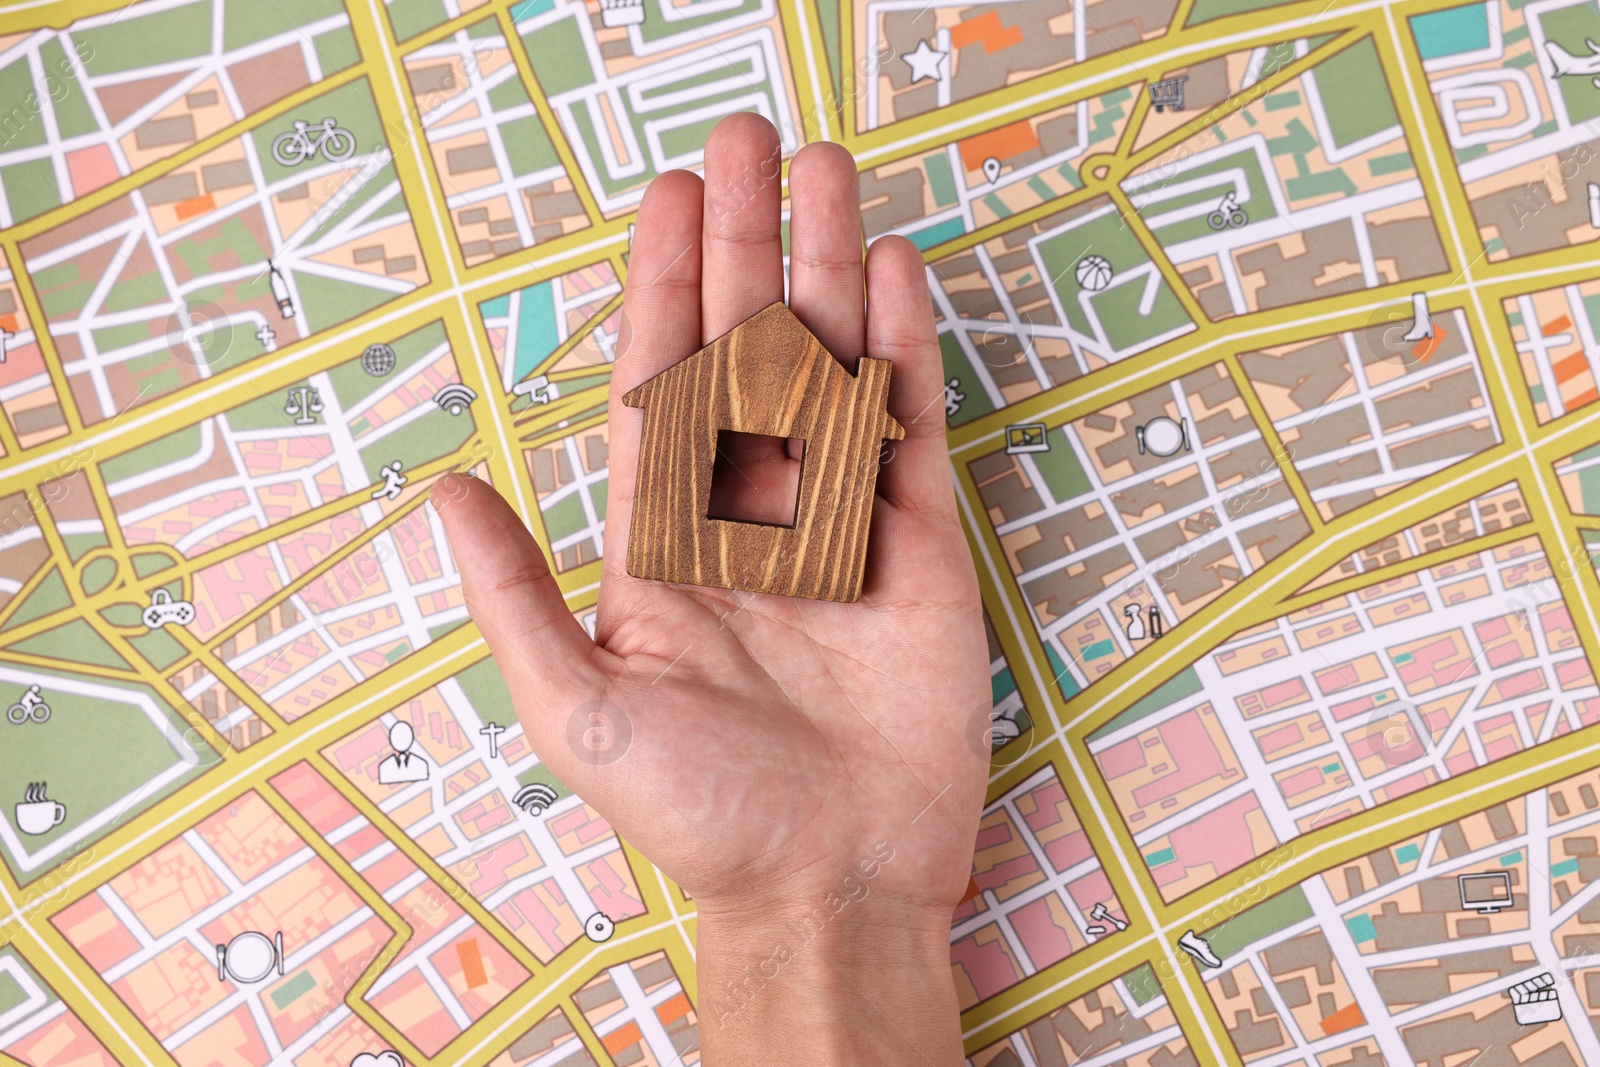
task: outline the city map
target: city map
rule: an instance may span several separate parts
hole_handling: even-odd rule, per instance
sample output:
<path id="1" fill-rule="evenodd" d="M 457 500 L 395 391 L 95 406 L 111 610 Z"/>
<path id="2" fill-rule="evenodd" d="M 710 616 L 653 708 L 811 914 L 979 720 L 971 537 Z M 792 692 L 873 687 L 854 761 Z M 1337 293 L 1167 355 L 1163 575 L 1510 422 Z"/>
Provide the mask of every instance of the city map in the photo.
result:
<path id="1" fill-rule="evenodd" d="M 726 113 L 756 110 L 779 127 L 786 160 L 808 140 L 839 140 L 858 158 L 865 237 L 902 233 L 923 250 L 944 363 L 952 477 L 983 590 L 993 685 L 992 774 L 969 885 L 951 926 L 951 967 L 972 1067 L 1600 1065 L 1600 5 L 1593 0 L 406 0 L 21 0 L 0 13 L 0 706 L 0 1066 L 665 1067 L 695 1064 L 716 1012 L 695 981 L 695 904 L 539 760 L 473 621 L 427 488 L 447 471 L 470 471 L 502 492 L 544 545 L 574 616 L 593 631 L 609 476 L 606 400 L 637 204 L 654 175 L 700 165 L 706 133 Z"/>

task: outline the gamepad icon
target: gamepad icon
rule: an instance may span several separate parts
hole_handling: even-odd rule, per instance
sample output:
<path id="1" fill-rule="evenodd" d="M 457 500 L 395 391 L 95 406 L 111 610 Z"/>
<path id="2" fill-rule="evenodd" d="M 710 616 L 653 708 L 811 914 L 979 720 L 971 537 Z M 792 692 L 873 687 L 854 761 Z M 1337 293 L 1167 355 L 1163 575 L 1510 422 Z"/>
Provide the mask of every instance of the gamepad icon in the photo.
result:
<path id="1" fill-rule="evenodd" d="M 143 611 L 142 620 L 148 628 L 154 630 L 170 623 L 187 625 L 195 620 L 196 610 L 191 602 L 180 600 L 173 600 L 165 589 L 156 589 L 152 596 L 152 603 Z"/>

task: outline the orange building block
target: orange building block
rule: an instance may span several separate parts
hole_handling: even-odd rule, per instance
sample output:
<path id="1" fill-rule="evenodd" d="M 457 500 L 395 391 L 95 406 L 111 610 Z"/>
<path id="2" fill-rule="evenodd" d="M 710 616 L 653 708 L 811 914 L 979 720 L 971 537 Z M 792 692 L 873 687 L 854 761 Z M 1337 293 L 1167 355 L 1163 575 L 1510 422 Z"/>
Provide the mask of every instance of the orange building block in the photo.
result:
<path id="1" fill-rule="evenodd" d="M 206 193 L 175 204 L 175 211 L 179 220 L 186 220 L 195 216 L 204 214 L 214 209 L 215 205 L 215 199 L 212 193 Z"/>
<path id="2" fill-rule="evenodd" d="M 470 938 L 457 944 L 457 952 L 461 965 L 464 979 L 469 989 L 488 983 L 488 976 L 479 945 L 475 938 Z"/>
<path id="3" fill-rule="evenodd" d="M 1438 349 L 1448 335 L 1443 327 L 1435 326 L 1435 335 L 1431 338 L 1424 338 L 1415 343 L 1412 349 L 1412 356 L 1420 362 L 1427 362 Z"/>
<path id="4" fill-rule="evenodd" d="M 624 1050 L 642 1041 L 642 1033 L 636 1023 L 630 1021 L 602 1038 L 602 1044 L 608 1054 L 614 1057 Z"/>
<path id="5" fill-rule="evenodd" d="M 959 148 L 964 167 L 969 171 L 980 171 L 984 160 L 990 157 L 1004 159 L 1028 151 L 1039 148 L 1040 144 L 1033 126 L 1025 120 L 983 133 L 959 142 Z"/>
<path id="6" fill-rule="evenodd" d="M 1600 392 L 1592 387 L 1576 395 L 1567 399 L 1564 406 L 1568 412 L 1574 411 L 1591 403 L 1600 398 Z"/>
<path id="7" fill-rule="evenodd" d="M 1589 371 L 1589 364 L 1586 356 L 1581 352 L 1565 358 L 1555 363 L 1551 368 L 1557 382 L 1562 384 Z"/>
<path id="8" fill-rule="evenodd" d="M 659 1005 L 656 1009 L 656 1013 L 663 1025 L 668 1025 L 685 1016 L 693 1009 L 686 993 L 680 993 L 669 1000 Z"/>
<path id="9" fill-rule="evenodd" d="M 1321 1024 L 1324 1034 L 1328 1036 L 1351 1029 L 1364 1024 L 1365 1020 L 1358 1004 L 1353 1002 L 1347 1006 L 1322 1019 Z"/>
<path id="10" fill-rule="evenodd" d="M 981 43 L 986 53 L 990 54 L 1021 42 L 1024 36 L 1019 26 L 1002 26 L 998 12 L 990 10 L 980 16 L 960 22 L 950 30 L 950 37 L 953 47 L 960 49 L 974 43 Z"/>

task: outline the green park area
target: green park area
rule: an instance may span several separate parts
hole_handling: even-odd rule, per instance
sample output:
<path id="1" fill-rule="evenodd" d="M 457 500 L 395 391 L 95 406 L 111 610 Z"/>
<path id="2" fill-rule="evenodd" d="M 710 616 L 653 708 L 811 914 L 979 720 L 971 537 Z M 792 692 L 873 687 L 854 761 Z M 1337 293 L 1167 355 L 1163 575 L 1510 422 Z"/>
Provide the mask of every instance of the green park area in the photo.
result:
<path id="1" fill-rule="evenodd" d="M 13 947 L 0 948 L 0 1018 L 5 1017 L 7 1013 L 28 1002 L 31 994 L 37 995 L 34 990 L 44 993 L 45 1001 L 39 1008 L 46 1007 L 57 1000 L 47 985 Z M 31 983 L 32 988 L 27 988 L 16 976 L 13 968 L 20 971 L 25 980 Z"/>
<path id="2" fill-rule="evenodd" d="M 1575 4 L 1553 9 L 1547 9 L 1529 19 L 1537 22 L 1543 39 L 1560 47 L 1575 56 L 1586 57 L 1592 55 L 1589 40 L 1600 40 L 1600 9 L 1592 4 Z M 1554 95 L 1556 106 L 1563 107 L 1569 124 L 1575 126 L 1587 123 L 1600 116 L 1600 88 L 1588 77 L 1567 77 L 1560 80 L 1560 93 Z M 1547 132 L 1541 129 L 1536 134 Z"/>
<path id="3" fill-rule="evenodd" d="M 16 724 L 0 719 L 0 783 L 4 783 L 3 816 L 30 853 L 37 853 L 94 820 L 109 814 L 109 819 L 81 838 L 73 848 L 27 871 L 9 849 L 2 849 L 9 870 L 25 884 L 77 851 L 82 850 L 215 761 L 210 753 L 195 755 L 184 739 L 191 732 L 188 724 L 146 686 L 29 667 L 29 671 L 51 713 L 47 721 Z M 46 797 L 66 807 L 64 820 L 40 835 L 19 832 L 17 807 L 30 783 L 43 783 Z M 20 699 L 27 685 L 0 681 L 0 702 L 9 705 Z M 157 789 L 151 783 L 174 767 L 189 763 L 179 778 Z M 180 758 L 180 748 L 188 752 L 188 760 Z"/>
<path id="4" fill-rule="evenodd" d="M 1128 279 L 1129 272 L 1151 265 L 1151 258 L 1120 214 L 1113 209 L 1083 217 L 1064 231 L 1039 241 L 1037 248 L 1072 329 L 1090 338 L 1098 335 L 1082 303 L 1084 295 L 1113 351 L 1106 354 L 1110 359 L 1193 322 L 1166 281 L 1158 277 L 1154 299 L 1147 312 L 1141 308 L 1148 279 L 1147 271 Z M 1098 256 L 1110 265 L 1113 277 L 1101 289 L 1088 289 L 1077 279 L 1078 267 L 1090 256 Z"/>
<path id="5" fill-rule="evenodd" d="M 644 146 L 656 140 L 667 159 L 689 158 L 702 144 L 722 114 L 752 109 L 749 97 L 756 92 L 765 98 L 765 111 L 770 117 L 783 115 L 769 78 L 757 69 L 751 55 L 726 52 L 726 45 L 702 62 L 721 61 L 722 65 L 685 74 L 671 82 L 655 82 L 635 95 L 624 91 L 615 98 L 623 104 L 619 120 L 628 123 L 637 145 Z M 519 31 L 528 54 L 538 70 L 541 86 L 553 98 L 593 85 L 598 80 L 577 22 L 578 14 Z M 759 7 L 753 0 L 742 0 L 737 7 L 704 16 L 646 19 L 642 32 L 646 40 L 659 33 L 661 26 L 696 43 L 706 40 L 707 26 Z M 579 155 L 595 161 L 606 157 L 601 142 L 609 137 L 604 129 L 595 127 L 589 109 L 580 105 L 571 108 L 569 136 L 583 144 Z M 603 167 L 594 177 L 609 196 L 644 185 L 658 174 L 652 160 L 645 156 L 641 172 L 613 180 Z M 677 113 L 690 115 L 679 123 L 673 120 Z"/>
<path id="6" fill-rule="evenodd" d="M 1224 959 L 1234 956 L 1247 946 L 1266 939 L 1282 930 L 1311 918 L 1313 912 L 1303 890 L 1296 885 L 1240 912 L 1204 934 L 1212 951 Z"/>
<path id="7" fill-rule="evenodd" d="M 1172 173 L 1161 173 L 1161 167 L 1151 167 L 1149 184 L 1141 187 L 1130 180 L 1126 186 L 1146 220 L 1155 222 L 1152 231 L 1164 249 L 1214 233 L 1204 213 L 1164 222 L 1163 217 L 1180 213 L 1182 209 L 1205 205 L 1208 213 L 1217 208 L 1225 195 L 1232 192 L 1251 224 L 1279 217 L 1269 193 L 1273 183 L 1262 173 L 1259 153 L 1241 143 L 1236 151 Z M 1169 184 L 1181 191 L 1167 196 L 1161 186 Z M 1242 176 L 1245 187 L 1243 194 L 1239 194 L 1235 183 Z"/>

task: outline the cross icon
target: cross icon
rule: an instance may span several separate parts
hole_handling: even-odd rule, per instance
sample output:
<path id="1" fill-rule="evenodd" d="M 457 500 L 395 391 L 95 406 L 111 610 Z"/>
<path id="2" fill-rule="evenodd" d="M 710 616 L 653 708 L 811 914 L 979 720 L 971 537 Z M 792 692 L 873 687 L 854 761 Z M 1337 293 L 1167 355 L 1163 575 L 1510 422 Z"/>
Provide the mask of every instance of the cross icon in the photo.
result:
<path id="1" fill-rule="evenodd" d="M 491 757 L 499 756 L 498 745 L 498 736 L 505 731 L 506 727 L 491 722 L 480 729 L 479 734 L 489 736 L 489 753 Z"/>
<path id="2" fill-rule="evenodd" d="M 270 352 L 275 350 L 275 332 L 270 325 L 264 323 L 256 332 L 255 336 L 262 345 L 264 349 Z"/>

